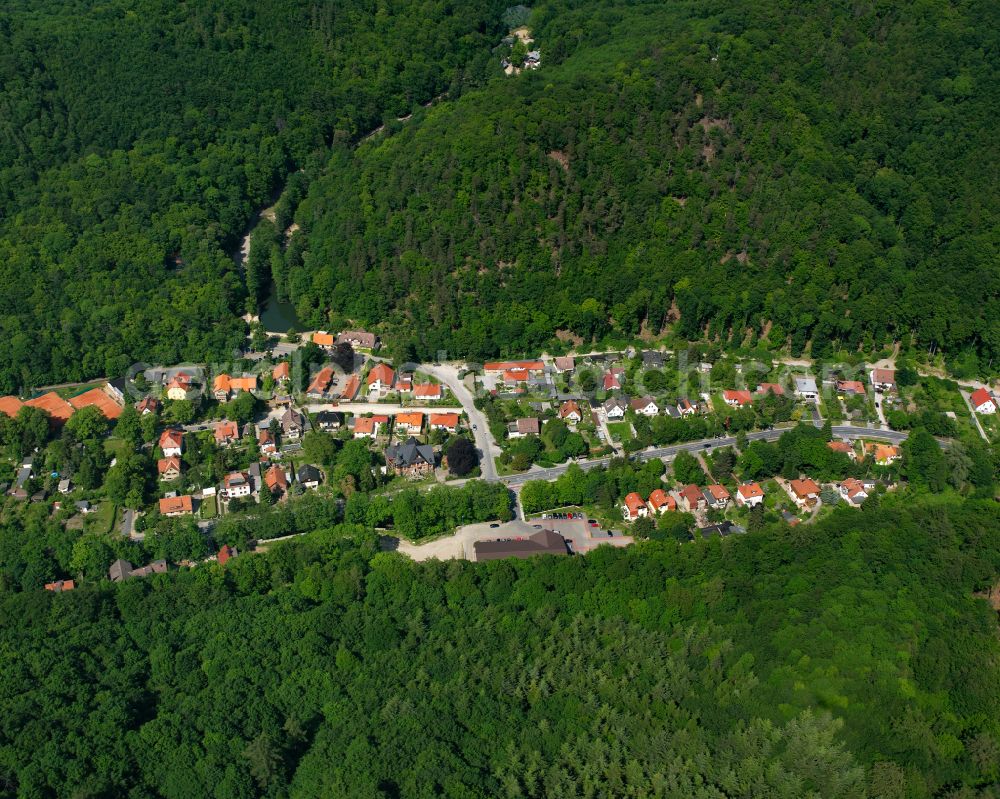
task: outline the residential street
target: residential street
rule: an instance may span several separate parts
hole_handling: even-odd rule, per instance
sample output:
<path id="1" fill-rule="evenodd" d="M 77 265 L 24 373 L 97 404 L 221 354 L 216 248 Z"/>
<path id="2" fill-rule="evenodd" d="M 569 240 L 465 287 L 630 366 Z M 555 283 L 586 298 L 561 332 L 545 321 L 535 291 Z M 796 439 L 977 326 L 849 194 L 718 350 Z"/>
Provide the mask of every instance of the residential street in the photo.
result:
<path id="1" fill-rule="evenodd" d="M 659 458 L 672 458 L 682 450 L 702 452 L 721 447 L 736 445 L 736 437 L 724 437 L 683 443 L 666 447 L 649 449 L 635 453 L 634 456 L 643 461 Z M 835 438 L 876 438 L 899 444 L 907 438 L 907 433 L 903 431 L 895 431 L 849 425 L 836 425 L 831 429 Z M 511 486 L 534 480 L 553 480 L 566 471 L 570 464 L 565 464 L 547 468 L 535 468 L 525 473 L 498 478 L 502 482 Z M 760 440 L 775 441 L 789 428 L 778 428 L 770 430 L 747 433 L 747 441 Z M 575 462 L 584 470 L 599 466 L 606 466 L 611 458 L 606 457 L 592 460 Z"/>
<path id="2" fill-rule="evenodd" d="M 450 389 L 467 414 L 477 447 L 481 456 L 480 467 L 483 479 L 494 482 L 497 478 L 495 460 L 500 454 L 499 449 L 492 439 L 486 415 L 475 407 L 473 394 L 458 377 L 458 367 L 450 364 L 434 365 L 424 364 L 420 366 L 420 371 L 433 375 Z"/>

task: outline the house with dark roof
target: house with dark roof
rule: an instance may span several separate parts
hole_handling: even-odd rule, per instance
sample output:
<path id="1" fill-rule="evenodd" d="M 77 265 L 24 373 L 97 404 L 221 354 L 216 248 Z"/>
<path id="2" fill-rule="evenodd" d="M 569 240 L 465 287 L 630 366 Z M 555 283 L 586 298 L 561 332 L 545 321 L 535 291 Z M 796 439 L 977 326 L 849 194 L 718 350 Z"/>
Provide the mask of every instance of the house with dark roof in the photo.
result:
<path id="1" fill-rule="evenodd" d="M 299 468 L 296 476 L 298 481 L 304 488 L 311 489 L 317 488 L 322 480 L 322 476 L 319 470 L 314 466 L 308 464 L 304 464 Z"/>
<path id="2" fill-rule="evenodd" d="M 297 411 L 291 408 L 287 408 L 280 418 L 280 422 L 282 434 L 286 440 L 298 440 L 304 432 L 305 420 L 303 415 Z"/>
<path id="3" fill-rule="evenodd" d="M 433 448 L 428 445 L 421 444 L 412 436 L 401 444 L 393 444 L 386 448 L 385 453 L 387 468 L 391 469 L 398 475 L 410 477 L 420 477 L 434 470 L 435 454 Z"/>
<path id="4" fill-rule="evenodd" d="M 663 368 L 665 361 L 664 355 L 662 352 L 653 350 L 647 350 L 642 352 L 642 363 L 644 368 L 654 368 L 658 369 Z"/>
<path id="5" fill-rule="evenodd" d="M 332 411 L 321 411 L 315 414 L 315 419 L 316 425 L 320 430 L 327 431 L 339 429 L 343 425 L 344 419 L 344 414 Z"/>
<path id="6" fill-rule="evenodd" d="M 540 431 L 540 423 L 538 417 L 525 417 L 516 420 L 508 425 L 508 438 L 515 439 L 530 435 L 538 435 Z"/>

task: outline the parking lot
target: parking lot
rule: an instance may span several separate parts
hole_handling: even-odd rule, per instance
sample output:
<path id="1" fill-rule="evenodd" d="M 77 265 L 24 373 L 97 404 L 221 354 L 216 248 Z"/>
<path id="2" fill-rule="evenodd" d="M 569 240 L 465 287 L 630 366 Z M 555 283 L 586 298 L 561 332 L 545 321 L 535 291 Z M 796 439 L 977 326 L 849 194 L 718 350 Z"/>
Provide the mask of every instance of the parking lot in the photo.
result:
<path id="1" fill-rule="evenodd" d="M 539 516 L 525 521 L 516 520 L 504 523 L 486 522 L 462 526 L 454 535 L 421 544 L 415 544 L 389 536 L 383 537 L 383 549 L 398 551 L 418 561 L 433 559 L 473 559 L 473 546 L 476 541 L 525 538 L 543 529 L 555 530 L 566 539 L 573 554 L 584 554 L 601 545 L 624 547 L 633 543 L 632 537 L 624 535 L 619 531 L 611 531 L 590 525 L 586 517 L 544 519 Z"/>

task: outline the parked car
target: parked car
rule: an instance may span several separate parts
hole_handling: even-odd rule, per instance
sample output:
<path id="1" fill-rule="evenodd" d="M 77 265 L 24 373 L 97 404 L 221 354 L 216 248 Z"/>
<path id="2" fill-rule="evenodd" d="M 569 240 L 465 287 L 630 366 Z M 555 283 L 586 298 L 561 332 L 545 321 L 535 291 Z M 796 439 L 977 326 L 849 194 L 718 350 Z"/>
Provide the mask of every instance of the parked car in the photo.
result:
<path id="1" fill-rule="evenodd" d="M 489 526 L 491 529 L 498 528 L 500 525 L 497 523 L 491 523 Z"/>

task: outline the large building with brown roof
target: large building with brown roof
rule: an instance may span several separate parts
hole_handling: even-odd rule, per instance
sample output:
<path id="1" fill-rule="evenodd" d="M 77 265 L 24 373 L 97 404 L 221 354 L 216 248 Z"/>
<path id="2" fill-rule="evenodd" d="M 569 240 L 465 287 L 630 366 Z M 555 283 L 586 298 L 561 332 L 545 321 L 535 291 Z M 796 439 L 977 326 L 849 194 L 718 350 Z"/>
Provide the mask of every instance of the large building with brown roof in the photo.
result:
<path id="1" fill-rule="evenodd" d="M 508 558 L 515 558 L 524 559 L 544 554 L 560 556 L 568 555 L 566 543 L 562 536 L 551 530 L 541 530 L 525 538 L 504 540 L 480 541 L 473 543 L 474 560 L 478 562 Z"/>

